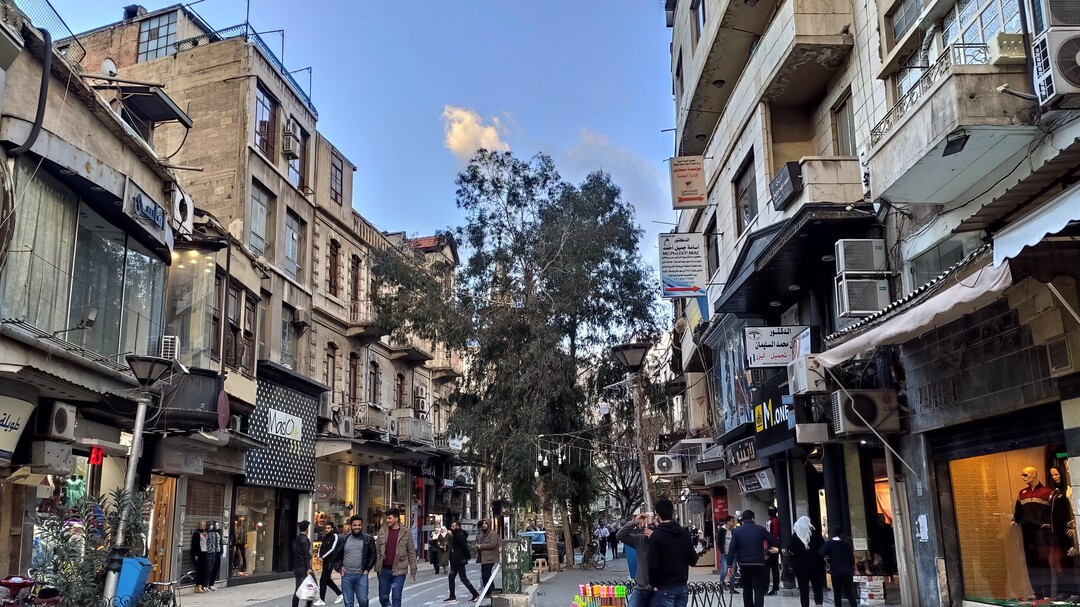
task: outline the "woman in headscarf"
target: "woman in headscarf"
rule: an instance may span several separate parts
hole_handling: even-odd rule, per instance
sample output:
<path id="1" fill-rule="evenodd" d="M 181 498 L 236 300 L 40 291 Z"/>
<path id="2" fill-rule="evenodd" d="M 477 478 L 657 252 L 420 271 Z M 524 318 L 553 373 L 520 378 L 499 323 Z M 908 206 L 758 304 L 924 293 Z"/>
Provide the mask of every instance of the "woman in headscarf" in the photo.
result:
<path id="1" fill-rule="evenodd" d="M 433 532 L 430 544 L 431 548 L 429 555 L 430 561 L 434 568 L 435 573 L 439 575 L 440 569 L 449 572 L 449 532 L 444 526 L 440 526 L 437 530 Z"/>
<path id="2" fill-rule="evenodd" d="M 813 588 L 814 598 L 814 604 L 819 607 L 823 605 L 823 594 L 825 579 L 825 560 L 818 552 L 824 542 L 820 533 L 816 533 L 809 517 L 803 516 L 796 521 L 793 527 L 793 534 L 787 548 L 799 591 L 801 607 L 809 607 L 810 589 Z"/>

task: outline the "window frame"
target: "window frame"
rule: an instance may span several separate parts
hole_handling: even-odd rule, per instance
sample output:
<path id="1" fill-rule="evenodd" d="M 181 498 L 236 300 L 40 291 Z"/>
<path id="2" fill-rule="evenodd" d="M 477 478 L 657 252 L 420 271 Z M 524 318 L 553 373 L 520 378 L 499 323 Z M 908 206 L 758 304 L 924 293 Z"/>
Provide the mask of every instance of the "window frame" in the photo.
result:
<path id="1" fill-rule="evenodd" d="M 760 212 L 759 202 L 757 196 L 757 178 L 754 161 L 754 151 L 751 150 L 732 180 L 735 221 L 739 237 L 747 232 Z M 754 212 L 748 217 L 742 213 L 744 201 L 748 201 Z M 744 186 L 748 186 L 744 189 L 740 189 Z"/>
<path id="2" fill-rule="evenodd" d="M 361 300 L 362 293 L 361 284 L 363 262 L 359 255 L 354 254 L 350 258 L 350 271 L 351 275 L 350 293 L 351 301 L 356 302 Z"/>
<path id="3" fill-rule="evenodd" d="M 406 379 L 404 373 L 397 373 L 395 377 L 394 409 L 406 409 Z"/>
<path id="4" fill-rule="evenodd" d="M 327 286 L 329 293 L 335 297 L 340 297 L 340 257 L 341 245 L 336 239 L 330 239 L 328 247 Z"/>
<path id="5" fill-rule="evenodd" d="M 287 209 L 285 221 L 285 237 L 286 241 L 283 254 L 283 269 L 290 278 L 299 282 L 303 277 L 302 271 L 303 265 L 303 252 L 305 237 L 305 224 L 300 215 L 291 209 Z"/>
<path id="6" fill-rule="evenodd" d="M 225 292 L 224 284 L 225 278 L 223 274 L 215 274 L 213 303 L 211 309 L 211 334 L 210 355 L 212 360 L 216 361 L 220 361 L 222 354 L 222 340 L 224 327 L 222 322 Z"/>
<path id="7" fill-rule="evenodd" d="M 286 365 L 295 370 L 297 362 L 297 334 L 293 323 L 294 309 L 286 304 L 282 304 L 281 333 L 281 341 L 279 359 L 282 365 Z"/>
<path id="8" fill-rule="evenodd" d="M 302 190 L 307 187 L 307 175 L 308 171 L 307 154 L 310 135 L 294 118 L 289 120 L 293 129 L 293 133 L 298 142 L 297 157 L 289 159 L 287 169 L 288 179 L 291 184 L 298 189 Z"/>
<path id="9" fill-rule="evenodd" d="M 367 392 L 368 402 L 381 407 L 381 370 L 378 361 L 370 361 L 368 368 L 368 381 Z"/>
<path id="10" fill-rule="evenodd" d="M 708 275 L 710 280 L 719 269 L 720 251 L 720 242 L 719 235 L 717 231 L 717 217 L 715 212 L 704 230 L 706 249 Z"/>
<path id="11" fill-rule="evenodd" d="M 330 196 L 331 200 L 339 205 L 343 205 L 343 171 L 344 167 L 342 157 L 335 153 L 331 153 L 330 176 Z"/>
<path id="12" fill-rule="evenodd" d="M 256 256 L 267 256 L 267 252 L 271 250 L 271 242 L 270 237 L 274 231 L 274 215 L 275 197 L 273 193 L 256 180 L 252 181 L 250 224 L 248 232 L 248 246 Z M 261 213 L 261 235 L 258 229 L 260 222 L 260 211 Z"/>
<path id="13" fill-rule="evenodd" d="M 140 21 L 137 44 L 137 64 L 176 54 L 175 45 L 177 41 L 178 21 L 178 11 L 174 10 L 166 14 L 157 15 Z M 164 36 L 159 35 L 163 26 L 167 30 Z M 154 30 L 155 35 L 151 40 L 150 36 L 151 30 Z M 155 48 L 150 49 L 151 42 Z"/>
<path id="14" fill-rule="evenodd" d="M 697 0 L 691 6 L 692 43 L 695 48 L 700 40 L 705 28 L 707 16 L 704 5 L 706 0 Z"/>
<path id="15" fill-rule="evenodd" d="M 903 39 L 911 29 L 917 21 L 923 5 L 922 0 L 899 0 L 893 8 L 886 16 L 885 20 L 888 27 L 888 33 L 891 37 L 894 44 Z M 901 17 L 901 22 L 897 21 L 897 16 Z M 898 30 L 898 25 L 903 27 Z"/>
<path id="16" fill-rule="evenodd" d="M 277 115 L 280 104 L 264 87 L 261 82 L 256 87 L 254 122 L 255 147 L 261 151 L 273 165 L 276 146 L 278 122 Z M 265 130 L 260 128 L 263 123 L 267 124 Z"/>
<path id="17" fill-rule="evenodd" d="M 361 389 L 360 382 L 360 358 L 357 353 L 353 352 L 349 354 L 348 373 L 348 384 L 347 389 L 350 403 L 358 402 Z"/>
<path id="18" fill-rule="evenodd" d="M 332 396 L 335 392 L 336 376 L 336 368 L 337 346 L 332 343 L 327 345 L 324 363 L 324 378 L 327 386 L 329 386 Z"/>
<path id="19" fill-rule="evenodd" d="M 851 93 L 849 89 L 834 106 L 831 113 L 833 122 L 834 146 L 834 153 L 838 156 L 858 156 L 857 144 L 855 131 L 854 112 Z M 848 147 L 842 146 L 845 139 L 848 143 Z"/>

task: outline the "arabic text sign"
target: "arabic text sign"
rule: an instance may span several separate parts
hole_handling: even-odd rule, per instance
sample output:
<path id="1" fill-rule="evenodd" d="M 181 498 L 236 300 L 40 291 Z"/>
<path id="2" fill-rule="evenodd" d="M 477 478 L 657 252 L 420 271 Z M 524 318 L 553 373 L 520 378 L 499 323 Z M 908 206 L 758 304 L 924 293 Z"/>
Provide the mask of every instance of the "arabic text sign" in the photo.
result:
<path id="1" fill-rule="evenodd" d="M 745 347 L 748 367 L 756 368 L 763 367 L 784 367 L 793 360 L 793 349 L 792 344 L 808 326 L 781 326 L 779 327 L 748 327 L 744 328 Z"/>
<path id="2" fill-rule="evenodd" d="M 704 161 L 703 156 L 697 155 L 695 156 L 682 156 L 670 158 L 669 165 L 671 183 L 673 208 L 677 210 L 699 208 L 707 206 L 707 189 L 703 165 Z"/>
<path id="3" fill-rule="evenodd" d="M 32 412 L 36 408 L 34 404 L 23 400 L 6 396 L 0 396 L 0 465 L 9 465 L 15 448 Z"/>
<path id="4" fill-rule="evenodd" d="M 682 298 L 695 297 L 705 293 L 708 277 L 708 269 L 705 244 L 705 235 L 701 233 L 666 233 L 659 236 L 659 252 L 662 293 L 663 298 Z"/>

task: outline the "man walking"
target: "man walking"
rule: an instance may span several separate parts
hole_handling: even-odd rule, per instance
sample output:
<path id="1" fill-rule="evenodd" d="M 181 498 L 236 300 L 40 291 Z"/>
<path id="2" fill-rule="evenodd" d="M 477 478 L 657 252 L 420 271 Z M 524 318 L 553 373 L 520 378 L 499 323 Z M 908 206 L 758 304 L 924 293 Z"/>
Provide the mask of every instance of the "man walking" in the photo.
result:
<path id="1" fill-rule="evenodd" d="M 779 542 L 766 529 L 754 523 L 755 513 L 751 510 L 746 510 L 741 514 L 742 525 L 732 530 L 727 559 L 727 576 L 733 576 L 735 563 L 739 564 L 743 589 L 743 607 L 763 607 L 769 581 L 766 566 L 766 543 L 771 547 L 767 551 L 772 554 L 779 553 Z"/>
<path id="2" fill-rule="evenodd" d="M 734 516 L 728 515 L 718 530 L 716 540 L 716 548 L 720 556 L 720 566 L 719 571 L 724 578 L 723 585 L 730 588 L 733 582 L 727 578 L 726 574 L 728 567 L 728 558 L 727 553 L 730 543 L 732 535 L 731 533 L 735 526 L 735 520 Z M 733 590 L 734 594 L 738 592 Z"/>
<path id="3" fill-rule="evenodd" d="M 601 523 L 597 528 L 595 534 L 598 544 L 597 551 L 602 556 L 606 554 L 607 541 L 610 533 L 605 525 Z"/>
<path id="4" fill-rule="evenodd" d="M 670 500 L 662 499 L 654 504 L 654 520 L 656 524 L 651 533 L 647 535 L 649 544 L 647 561 L 649 579 L 655 591 L 651 607 L 686 607 L 689 596 L 688 582 L 689 568 L 697 563 L 697 556 L 690 533 L 674 520 L 674 505 Z"/>
<path id="5" fill-rule="evenodd" d="M 608 541 L 612 554 L 612 559 L 617 559 L 617 553 L 619 540 L 617 538 L 617 530 L 615 525 L 613 524 L 608 525 Z"/>
<path id="6" fill-rule="evenodd" d="M 293 542 L 294 562 L 294 574 L 297 591 L 309 575 L 313 577 L 314 573 L 312 567 L 312 547 L 311 542 L 307 535 L 310 525 L 309 521 L 304 520 L 297 523 L 298 533 Z M 294 592 L 292 599 L 292 607 L 299 607 L 299 599 Z M 304 601 L 308 607 L 312 607 L 312 600 Z"/>
<path id="7" fill-rule="evenodd" d="M 377 556 L 375 542 L 371 536 L 363 531 L 364 523 L 362 516 L 356 515 L 350 518 L 350 534 L 340 542 L 341 546 L 342 596 L 345 602 L 345 607 L 369 607 L 369 572 L 375 568 Z"/>
<path id="8" fill-rule="evenodd" d="M 481 565 L 482 583 L 481 588 L 486 587 L 490 578 L 495 563 L 497 563 L 499 558 L 499 537 L 490 527 L 490 523 L 486 520 L 482 520 L 480 524 L 480 528 L 477 535 L 477 548 Z"/>
<path id="9" fill-rule="evenodd" d="M 336 533 L 336 528 L 333 522 L 328 521 L 324 525 L 324 534 L 318 552 L 322 565 L 320 577 L 320 598 L 313 604 L 317 607 L 325 605 L 326 592 L 328 587 L 339 595 L 336 603 L 340 603 L 343 599 L 343 592 L 332 579 L 332 572 L 341 568 L 341 545 L 342 541 Z"/>
<path id="10" fill-rule="evenodd" d="M 468 546 L 468 535 L 459 525 L 457 521 L 451 523 L 450 538 L 450 560 L 449 595 L 445 602 L 456 601 L 456 578 L 460 577 L 465 586 L 472 594 L 470 602 L 476 602 L 479 596 L 475 588 L 467 578 L 466 567 L 471 555 Z"/>
<path id="11" fill-rule="evenodd" d="M 386 522 L 379 534 L 377 542 L 377 555 L 376 570 L 378 571 L 379 597 L 381 607 L 401 607 L 401 599 L 407 572 L 415 580 L 417 569 L 417 559 L 414 545 L 407 530 L 403 529 L 400 518 L 401 514 L 397 508 L 393 508 L 386 512 Z"/>
<path id="12" fill-rule="evenodd" d="M 629 598 L 627 607 L 650 607 L 651 601 L 654 594 L 648 573 L 648 538 L 646 534 L 651 535 L 652 531 L 648 526 L 648 515 L 643 513 L 638 515 L 617 532 L 616 538 L 627 546 L 631 547 L 636 552 L 638 565 L 633 573 L 635 584 Z"/>
<path id="13" fill-rule="evenodd" d="M 767 595 L 772 596 L 776 595 L 778 591 L 780 583 L 780 558 L 779 554 L 769 554 L 767 557 L 767 563 L 771 578 L 771 588 Z M 768 511 L 769 518 L 766 524 L 766 530 L 776 539 L 779 544 L 781 538 L 780 531 L 780 526 L 777 508 L 769 506 Z"/>
<path id="14" fill-rule="evenodd" d="M 857 601 L 854 589 L 853 578 L 855 570 L 854 552 L 853 547 L 843 538 L 843 528 L 839 526 L 833 526 L 830 530 L 830 537 L 818 551 L 826 559 L 829 565 L 829 573 L 833 583 L 833 594 L 836 607 L 842 607 L 843 599 L 846 593 L 851 607 L 856 607 Z"/>

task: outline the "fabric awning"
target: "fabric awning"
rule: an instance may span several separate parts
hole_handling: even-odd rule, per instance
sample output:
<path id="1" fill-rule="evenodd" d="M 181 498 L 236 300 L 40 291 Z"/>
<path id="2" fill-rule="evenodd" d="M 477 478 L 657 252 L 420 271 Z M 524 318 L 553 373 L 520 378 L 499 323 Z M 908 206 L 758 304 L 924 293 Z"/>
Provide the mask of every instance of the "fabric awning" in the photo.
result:
<path id="1" fill-rule="evenodd" d="M 1076 185 L 1062 193 L 1035 211 L 1027 215 L 995 234 L 993 240 L 994 264 L 999 265 L 1006 260 L 1017 257 L 1025 248 L 1037 245 L 1047 236 L 1061 232 L 1071 221 L 1080 221 L 1080 185 Z"/>
<path id="2" fill-rule="evenodd" d="M 1010 264 L 996 265 L 989 263 L 969 276 L 958 281 L 922 302 L 843 343 L 816 355 L 818 362 L 828 369 L 879 346 L 903 343 L 935 327 L 955 320 L 993 301 L 1013 282 Z"/>

